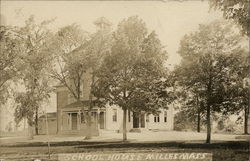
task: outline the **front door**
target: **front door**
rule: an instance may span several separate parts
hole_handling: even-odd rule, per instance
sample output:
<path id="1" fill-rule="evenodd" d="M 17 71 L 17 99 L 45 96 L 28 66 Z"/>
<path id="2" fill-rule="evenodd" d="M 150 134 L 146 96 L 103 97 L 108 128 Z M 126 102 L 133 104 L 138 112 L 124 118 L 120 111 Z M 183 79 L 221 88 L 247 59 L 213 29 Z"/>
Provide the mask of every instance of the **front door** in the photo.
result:
<path id="1" fill-rule="evenodd" d="M 71 126 L 72 131 L 73 130 L 77 130 L 77 113 L 72 113 L 71 116 L 71 124 L 72 122 Z"/>
<path id="2" fill-rule="evenodd" d="M 104 123 L 104 115 L 105 117 L 104 112 L 100 112 L 99 118 L 100 128 L 100 129 L 104 129 L 105 128 Z"/>
<path id="3" fill-rule="evenodd" d="M 139 128 L 139 116 L 137 112 L 133 112 L 133 128 Z"/>

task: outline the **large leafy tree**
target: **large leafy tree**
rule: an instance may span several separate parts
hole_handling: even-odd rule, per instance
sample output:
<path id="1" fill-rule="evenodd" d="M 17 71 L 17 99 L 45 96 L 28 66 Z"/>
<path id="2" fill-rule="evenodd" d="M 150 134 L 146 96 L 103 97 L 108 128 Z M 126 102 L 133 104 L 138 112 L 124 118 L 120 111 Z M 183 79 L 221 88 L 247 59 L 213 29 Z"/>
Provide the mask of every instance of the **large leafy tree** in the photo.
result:
<path id="1" fill-rule="evenodd" d="M 215 9 L 221 10 L 223 12 L 223 16 L 227 19 L 231 19 L 233 20 L 242 27 L 242 33 L 248 36 L 250 36 L 250 30 L 249 32 L 250 26 L 250 20 L 249 9 L 250 11 L 249 4 L 249 0 L 213 0 L 209 1 L 211 7 Z"/>
<path id="2" fill-rule="evenodd" d="M 231 68 L 234 74 L 231 74 L 231 83 L 225 85 L 227 93 L 228 100 L 232 100 L 230 102 L 226 103 L 226 107 L 223 112 L 223 114 L 227 116 L 229 114 L 237 114 L 239 117 L 239 119 L 244 119 L 244 134 L 249 134 L 248 127 L 249 108 L 250 92 L 249 80 L 250 60 L 249 55 L 247 49 L 244 49 L 246 50 L 240 53 L 235 60 L 235 62 L 236 60 L 238 65 Z M 239 114 L 243 113 L 244 115 L 243 117 Z"/>
<path id="3" fill-rule="evenodd" d="M 167 101 L 166 92 L 164 86 L 166 83 L 162 78 L 164 75 L 164 68 L 163 64 L 166 59 L 166 53 L 157 36 L 154 32 L 147 34 L 147 29 L 144 22 L 136 16 L 133 16 L 120 22 L 117 30 L 114 34 L 114 40 L 110 54 L 106 56 L 101 66 L 96 75 L 97 75 L 98 79 L 94 94 L 97 98 L 101 98 L 104 104 L 107 103 L 116 105 L 122 108 L 123 112 L 123 140 L 127 140 L 127 131 L 126 126 L 127 112 L 128 110 L 135 111 L 150 111 L 156 112 L 159 107 L 166 106 L 166 99 Z"/>
<path id="4" fill-rule="evenodd" d="M 110 22 L 106 19 L 102 17 L 98 19 L 93 23 L 97 26 L 97 30 L 94 34 L 90 34 L 81 30 L 78 25 L 72 25 L 65 27 L 60 30 L 55 38 L 55 42 L 52 46 L 54 49 L 56 64 L 52 71 L 52 77 L 56 79 L 69 90 L 70 94 L 76 99 L 74 100 L 81 102 L 81 95 L 84 89 L 90 89 L 89 94 L 89 104 L 87 118 L 87 124 L 89 129 L 91 125 L 91 113 L 90 113 L 94 105 L 94 100 L 92 92 L 94 86 L 96 81 L 96 72 L 99 68 L 102 60 L 108 52 L 111 41 L 110 28 Z M 88 81 L 89 78 L 87 78 L 90 74 L 90 84 L 86 84 L 87 86 L 83 87 L 83 81 Z M 91 139 L 91 133 L 90 129 L 87 133 L 86 139 Z M 89 85 L 91 87 L 86 87 Z"/>
<path id="5" fill-rule="evenodd" d="M 225 86 L 227 84 L 231 84 L 231 76 L 233 72 L 232 68 L 238 65 L 237 59 L 237 55 L 242 53 L 241 43 L 241 37 L 237 34 L 237 30 L 230 24 L 229 24 L 224 21 L 215 21 L 207 25 L 200 25 L 199 30 L 193 33 L 184 36 L 180 44 L 179 54 L 181 55 L 182 59 L 181 63 L 178 68 L 180 77 L 179 82 L 182 85 L 190 88 L 196 86 L 199 90 L 199 95 L 203 96 L 205 102 L 204 103 L 206 109 L 206 113 L 207 136 L 206 143 L 210 143 L 211 139 L 211 115 L 215 112 L 221 112 L 225 108 L 226 104 L 230 102 L 226 96 L 227 92 Z"/>
<path id="6" fill-rule="evenodd" d="M 62 28 L 55 34 L 51 44 L 50 51 L 53 55 L 53 63 L 50 68 L 50 75 L 57 83 L 66 87 L 68 93 L 71 98 L 75 101 L 82 104 L 82 108 L 84 108 L 84 105 L 81 100 L 83 93 L 84 86 L 83 85 L 83 81 L 86 79 L 85 74 L 88 68 L 87 63 L 86 57 L 86 53 L 84 52 L 81 53 L 77 51 L 80 46 L 85 47 L 88 37 L 89 39 L 89 34 L 81 29 L 79 25 L 73 24 Z"/>
<path id="7" fill-rule="evenodd" d="M 102 17 L 99 17 L 94 23 L 96 26 L 97 30 L 94 34 L 90 35 L 90 36 L 89 40 L 74 51 L 72 52 L 80 54 L 85 55 L 86 64 L 87 68 L 86 68 L 91 78 L 90 77 L 90 82 L 89 87 L 90 85 L 88 96 L 89 94 L 89 102 L 87 120 L 88 126 L 86 127 L 90 128 L 91 124 L 91 111 L 94 106 L 94 101 L 97 102 L 93 95 L 96 84 L 98 79 L 96 75 L 104 59 L 110 51 L 111 46 L 112 42 L 111 28 L 111 24 L 106 18 Z M 89 130 L 85 139 L 90 139 L 91 137 L 91 131 Z"/>
<path id="8" fill-rule="evenodd" d="M 20 101 L 20 94 L 16 94 L 17 98 L 16 98 L 20 105 L 16 108 L 19 108 L 16 112 L 16 117 L 22 116 L 18 114 L 18 111 L 22 111 L 20 108 L 25 108 L 30 107 L 30 110 L 34 112 L 34 115 L 29 115 L 28 119 L 30 130 L 35 124 L 35 131 L 38 135 L 38 119 L 39 109 L 42 103 L 48 99 L 51 88 L 50 89 L 48 74 L 46 70 L 47 66 L 50 64 L 51 56 L 48 50 L 49 45 L 51 37 L 51 34 L 48 28 L 48 24 L 52 21 L 43 21 L 40 23 L 36 22 L 33 16 L 29 16 L 31 17 L 25 21 L 25 26 L 18 28 L 18 35 L 20 38 L 19 51 L 18 55 L 20 63 L 23 64 L 24 68 L 20 73 L 20 77 L 19 77 L 21 81 L 25 87 L 26 92 L 21 94 L 25 96 L 22 100 L 28 100 L 24 98 L 30 97 L 33 107 L 24 105 L 25 101 Z M 30 138 L 33 138 L 32 134 L 30 134 Z M 32 133 L 32 130 L 29 131 Z"/>

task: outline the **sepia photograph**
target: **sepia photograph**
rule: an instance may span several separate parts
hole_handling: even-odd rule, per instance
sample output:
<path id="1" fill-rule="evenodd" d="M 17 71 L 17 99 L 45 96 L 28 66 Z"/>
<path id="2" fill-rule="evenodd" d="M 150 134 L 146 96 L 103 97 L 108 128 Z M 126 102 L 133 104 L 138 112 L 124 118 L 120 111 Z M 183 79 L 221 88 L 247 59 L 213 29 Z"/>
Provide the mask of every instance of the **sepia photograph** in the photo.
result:
<path id="1" fill-rule="evenodd" d="M 250 24 L 250 0 L 244 0 L 81 0 L 0 0 L 0 161 L 250 161 L 250 54 L 249 50 Z"/>

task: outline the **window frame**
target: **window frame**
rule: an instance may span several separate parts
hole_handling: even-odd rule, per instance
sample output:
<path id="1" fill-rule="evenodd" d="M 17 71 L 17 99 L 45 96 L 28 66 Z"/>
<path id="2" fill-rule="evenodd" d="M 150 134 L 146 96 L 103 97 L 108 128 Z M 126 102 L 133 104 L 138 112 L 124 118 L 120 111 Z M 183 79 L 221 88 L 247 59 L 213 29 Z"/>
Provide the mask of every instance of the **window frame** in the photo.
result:
<path id="1" fill-rule="evenodd" d="M 117 117 L 118 113 L 117 115 L 117 109 L 112 109 L 112 120 L 113 122 L 117 122 Z"/>
<path id="2" fill-rule="evenodd" d="M 167 120 L 168 116 L 168 112 L 166 111 L 164 111 L 164 122 L 167 123 L 168 121 Z"/>
<path id="3" fill-rule="evenodd" d="M 154 117 L 154 121 L 155 123 L 159 123 L 160 121 L 160 115 L 159 114 L 155 114 Z"/>

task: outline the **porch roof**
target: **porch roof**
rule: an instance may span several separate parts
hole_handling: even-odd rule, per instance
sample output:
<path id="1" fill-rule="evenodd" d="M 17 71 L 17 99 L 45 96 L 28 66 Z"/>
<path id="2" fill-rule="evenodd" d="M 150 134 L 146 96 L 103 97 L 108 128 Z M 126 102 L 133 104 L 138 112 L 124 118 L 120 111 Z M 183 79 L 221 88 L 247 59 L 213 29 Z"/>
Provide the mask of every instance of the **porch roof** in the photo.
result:
<path id="1" fill-rule="evenodd" d="M 47 118 L 56 118 L 56 112 L 49 112 L 51 113 L 47 113 Z M 44 114 L 39 117 L 40 118 L 46 118 L 45 115 L 46 114 Z"/>
<path id="2" fill-rule="evenodd" d="M 77 101 L 67 105 L 61 108 L 65 109 L 76 108 L 82 108 L 80 109 L 84 108 L 84 110 L 88 110 L 89 105 L 90 101 L 89 100 L 86 100 L 82 101 Z M 94 107 L 97 103 L 97 100 L 93 100 Z"/>

